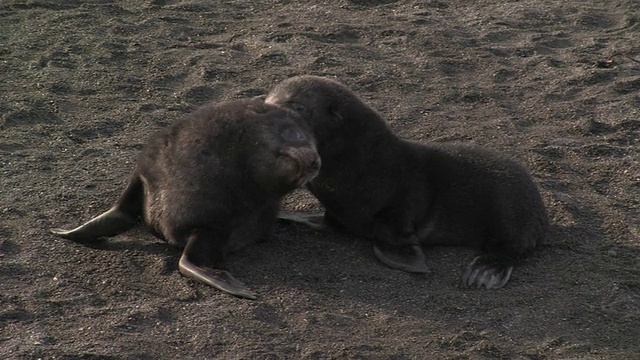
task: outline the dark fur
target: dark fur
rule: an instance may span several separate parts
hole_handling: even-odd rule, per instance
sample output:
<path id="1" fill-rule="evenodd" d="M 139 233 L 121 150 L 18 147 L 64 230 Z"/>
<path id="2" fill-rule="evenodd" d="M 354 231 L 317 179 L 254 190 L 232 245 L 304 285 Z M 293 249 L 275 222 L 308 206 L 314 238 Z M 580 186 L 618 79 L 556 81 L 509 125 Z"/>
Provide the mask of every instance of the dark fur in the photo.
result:
<path id="1" fill-rule="evenodd" d="M 373 239 L 377 256 L 387 265 L 411 272 L 427 272 L 421 245 L 463 245 L 476 247 L 486 252 L 469 265 L 463 276 L 463 284 L 496 288 L 504 286 L 517 259 L 528 253 L 545 240 L 549 225 L 546 211 L 540 195 L 527 170 L 523 165 L 498 153 L 473 146 L 446 144 L 425 145 L 403 140 L 394 135 L 379 114 L 343 85 L 330 79 L 311 76 L 289 78 L 278 85 L 267 95 L 265 102 L 293 109 L 304 116 L 316 139 L 323 166 L 318 176 L 307 187 L 320 201 L 326 210 L 322 224 L 301 215 L 283 216 L 319 228 L 328 225 L 338 226 L 354 234 Z"/>
<path id="2" fill-rule="evenodd" d="M 294 113 L 266 104 L 260 99 L 233 101 L 217 105 L 208 104 L 153 136 L 140 155 L 136 168 L 126 189 L 111 210 L 72 231 L 52 230 L 55 234 L 78 241 L 85 241 L 104 236 L 113 236 L 134 226 L 140 216 L 154 235 L 185 249 L 179 265 L 182 273 L 238 296 L 253 298 L 253 294 L 223 269 L 226 254 L 267 235 L 278 213 L 280 197 L 315 176 L 319 167 L 319 159 L 312 137 L 306 127 Z"/>

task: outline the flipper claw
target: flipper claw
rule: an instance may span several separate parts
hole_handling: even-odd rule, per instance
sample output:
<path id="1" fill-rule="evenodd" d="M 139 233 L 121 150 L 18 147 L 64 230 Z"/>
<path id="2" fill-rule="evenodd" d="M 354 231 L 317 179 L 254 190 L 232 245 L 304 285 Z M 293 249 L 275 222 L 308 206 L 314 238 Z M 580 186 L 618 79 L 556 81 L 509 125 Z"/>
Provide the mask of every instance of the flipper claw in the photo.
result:
<path id="1" fill-rule="evenodd" d="M 501 264 L 491 257 L 486 255 L 476 257 L 466 268 L 462 278 L 462 282 L 463 286 L 469 288 L 474 286 L 479 289 L 483 286 L 487 289 L 498 289 L 504 287 L 509 280 L 513 270 L 513 266 Z"/>

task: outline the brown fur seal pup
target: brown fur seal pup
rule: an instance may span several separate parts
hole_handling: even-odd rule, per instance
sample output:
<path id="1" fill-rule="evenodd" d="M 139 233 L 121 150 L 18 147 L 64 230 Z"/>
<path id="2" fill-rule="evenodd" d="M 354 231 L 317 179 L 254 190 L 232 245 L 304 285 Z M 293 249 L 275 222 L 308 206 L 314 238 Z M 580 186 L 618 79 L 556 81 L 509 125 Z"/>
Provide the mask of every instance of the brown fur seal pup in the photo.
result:
<path id="1" fill-rule="evenodd" d="M 179 264 L 180 273 L 237 296 L 255 300 L 255 295 L 224 268 L 225 255 L 267 235 L 278 213 L 280 197 L 313 178 L 318 172 L 320 162 L 312 136 L 306 126 L 295 113 L 264 103 L 262 99 L 229 101 L 218 105 L 208 104 L 151 137 L 138 159 L 137 166 L 125 190 L 113 207 L 108 211 L 73 230 L 52 229 L 52 233 L 71 240 L 84 241 L 116 235 L 133 227 L 140 217 L 155 236 L 184 248 Z"/>
<path id="2" fill-rule="evenodd" d="M 425 145 L 403 140 L 394 135 L 380 115 L 345 86 L 330 79 L 312 76 L 300 76 L 285 80 L 273 88 L 265 99 L 266 103 L 289 108 L 303 115 L 312 129 L 323 164 L 319 175 L 306 185 L 326 209 L 323 216 L 304 215 L 299 213 L 281 214 L 281 218 L 302 222 L 314 228 L 340 227 L 356 235 L 372 239 L 376 256 L 388 266 L 410 272 L 427 273 L 422 245 L 463 245 L 476 247 L 484 252 L 468 265 L 461 280 L 465 286 L 500 288 L 506 284 L 517 261 L 546 239 L 549 225 L 546 210 L 538 190 L 524 166 L 498 153 L 472 146 L 445 144 Z"/>

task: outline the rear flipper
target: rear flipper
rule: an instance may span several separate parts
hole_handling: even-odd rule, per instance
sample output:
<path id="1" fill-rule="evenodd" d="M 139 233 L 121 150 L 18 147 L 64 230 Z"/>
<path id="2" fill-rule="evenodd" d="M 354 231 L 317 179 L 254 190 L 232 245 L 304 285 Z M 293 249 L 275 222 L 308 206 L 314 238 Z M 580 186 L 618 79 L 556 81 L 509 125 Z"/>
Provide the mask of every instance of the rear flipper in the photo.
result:
<path id="1" fill-rule="evenodd" d="M 480 288 L 484 285 L 486 289 L 498 289 L 506 285 L 509 280 L 514 267 L 513 260 L 509 257 L 496 254 L 482 255 L 475 258 L 467 267 L 462 277 L 462 283 L 464 287 L 473 287 Z"/>
<path id="2" fill-rule="evenodd" d="M 137 224 L 138 218 L 142 213 L 143 184 L 142 179 L 136 172 L 131 177 L 125 189 L 114 206 L 110 209 L 102 214 L 90 220 L 84 224 L 72 230 L 66 230 L 57 228 L 49 230 L 53 234 L 63 238 L 79 242 L 95 241 L 100 238 L 114 236 L 132 228 Z"/>
<path id="3" fill-rule="evenodd" d="M 245 284 L 238 280 L 228 271 L 211 266 L 199 265 L 195 262 L 204 262 L 208 264 L 222 263 L 222 249 L 217 249 L 213 247 L 213 242 L 209 238 L 195 234 L 191 235 L 179 261 L 179 270 L 185 276 L 191 278 L 235 296 L 252 300 L 256 300 L 256 295 L 244 285 Z"/>
<path id="4" fill-rule="evenodd" d="M 374 246 L 374 252 L 378 259 L 384 264 L 390 267 L 412 273 L 429 273 L 430 271 L 426 264 L 426 259 L 423 251 L 420 245 L 414 244 L 400 246 L 396 245 L 391 245 L 384 243 L 379 244 L 377 242 Z"/>
<path id="5" fill-rule="evenodd" d="M 281 211 L 278 215 L 278 219 L 288 221 L 300 223 L 305 225 L 317 231 L 330 231 L 331 227 L 326 223 L 324 215 L 314 214 L 308 214 L 300 212 L 289 212 Z"/>
<path id="6" fill-rule="evenodd" d="M 133 227 L 137 224 L 137 218 L 121 211 L 116 207 L 114 207 L 104 213 L 90 220 L 84 224 L 72 230 L 66 230 L 57 228 L 50 229 L 50 233 L 61 237 L 67 239 L 80 242 L 85 242 L 91 240 L 96 240 L 103 237 L 110 237 L 121 233 Z"/>

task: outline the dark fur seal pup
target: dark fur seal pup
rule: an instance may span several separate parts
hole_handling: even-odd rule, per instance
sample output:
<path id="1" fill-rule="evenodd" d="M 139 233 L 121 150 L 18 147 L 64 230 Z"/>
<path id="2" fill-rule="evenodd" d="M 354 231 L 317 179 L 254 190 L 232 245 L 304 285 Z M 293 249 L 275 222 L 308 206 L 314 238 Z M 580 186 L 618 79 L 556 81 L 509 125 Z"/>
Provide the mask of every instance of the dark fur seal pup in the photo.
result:
<path id="1" fill-rule="evenodd" d="M 136 168 L 125 190 L 113 207 L 108 211 L 73 230 L 52 229 L 51 233 L 76 241 L 88 241 L 121 233 L 133 227 L 140 217 L 155 236 L 185 248 L 178 264 L 181 273 L 236 296 L 255 299 L 254 294 L 224 268 L 225 255 L 267 235 L 278 213 L 280 197 L 313 178 L 318 172 L 320 162 L 312 136 L 307 127 L 295 113 L 263 103 L 263 98 L 231 101 L 217 105 L 206 105 L 153 136 L 140 155 Z"/>
<path id="2" fill-rule="evenodd" d="M 265 102 L 292 109 L 305 117 L 313 132 L 323 164 L 319 175 L 306 185 L 326 209 L 323 216 L 295 213 L 281 214 L 281 218 L 304 223 L 316 229 L 339 227 L 359 236 L 373 239 L 375 255 L 386 265 L 409 272 L 428 273 L 421 245 L 464 245 L 476 247 L 484 251 L 468 265 L 461 280 L 466 287 L 500 288 L 506 284 L 517 261 L 546 239 L 549 225 L 546 209 L 536 186 L 523 165 L 495 152 L 471 146 L 447 144 L 420 144 L 403 140 L 394 135 L 380 115 L 345 86 L 330 79 L 312 76 L 301 76 L 288 79 L 277 85 L 266 97 Z"/>

